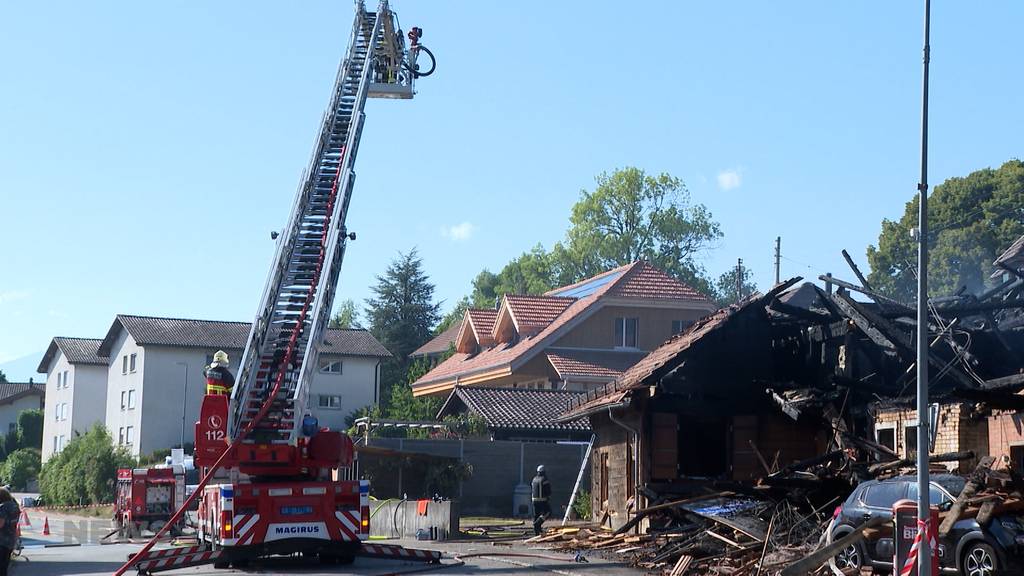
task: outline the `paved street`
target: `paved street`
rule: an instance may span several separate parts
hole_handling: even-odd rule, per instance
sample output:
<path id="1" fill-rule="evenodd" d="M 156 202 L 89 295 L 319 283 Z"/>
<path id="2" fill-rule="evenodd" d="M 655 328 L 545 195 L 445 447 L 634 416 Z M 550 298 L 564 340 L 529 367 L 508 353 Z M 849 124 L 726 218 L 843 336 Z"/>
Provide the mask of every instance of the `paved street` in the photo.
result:
<path id="1" fill-rule="evenodd" d="M 94 543 L 108 531 L 109 522 L 105 519 L 91 520 L 91 534 L 88 519 L 51 512 L 43 513 L 29 508 L 30 527 L 23 528 L 22 537 L 25 548 L 21 557 L 14 560 L 12 573 L 35 576 L 97 575 L 110 576 L 130 554 L 142 548 L 142 544 L 116 544 L 102 545 Z M 574 556 L 531 547 L 518 542 L 496 544 L 482 541 L 429 543 L 406 540 L 387 541 L 411 547 L 438 549 L 445 553 L 443 564 L 450 565 L 458 563 L 457 557 L 464 557 L 465 564 L 437 570 L 447 575 L 477 575 L 514 576 L 544 572 L 569 576 L 586 576 L 594 574 L 605 576 L 636 576 L 639 572 L 620 563 L 608 562 L 596 557 L 589 557 L 586 564 L 572 562 Z M 423 564 L 378 559 L 358 558 L 354 564 L 347 566 L 322 566 L 317 563 L 290 558 L 272 558 L 252 565 L 247 571 L 231 570 L 216 570 L 211 566 L 188 568 L 165 573 L 171 575 L 288 574 L 353 574 L 369 576 L 381 576 L 424 568 Z M 41 535 L 43 520 L 49 518 L 50 536 Z M 75 546 L 47 547 L 57 544 L 82 542 Z"/>

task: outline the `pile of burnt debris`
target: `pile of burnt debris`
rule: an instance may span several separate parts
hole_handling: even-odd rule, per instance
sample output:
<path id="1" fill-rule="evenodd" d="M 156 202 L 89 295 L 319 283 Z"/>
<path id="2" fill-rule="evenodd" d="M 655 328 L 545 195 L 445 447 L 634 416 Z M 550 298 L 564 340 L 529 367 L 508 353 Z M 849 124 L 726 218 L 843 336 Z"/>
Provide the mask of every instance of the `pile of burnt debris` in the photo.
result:
<path id="1" fill-rule="evenodd" d="M 871 574 L 871 568 L 845 569 L 830 563 L 839 551 L 860 540 L 892 537 L 893 527 L 890 522 L 869 521 L 834 542 L 826 536 L 835 511 L 850 490 L 848 468 L 862 466 L 850 458 L 852 452 L 841 451 L 767 475 L 753 485 L 708 481 L 703 494 L 680 498 L 675 494 L 647 494 L 653 504 L 637 512 L 627 523 L 614 530 L 601 517 L 598 524 L 553 528 L 525 542 L 557 550 L 599 555 L 624 562 L 641 569 L 670 576 L 734 575 L 739 576 L 771 576 Z M 980 524 L 1005 514 L 1024 515 L 1024 478 L 1012 471 L 992 471 L 992 458 L 982 458 L 955 501 L 939 512 L 940 535 L 960 519 L 976 518 Z M 871 477 L 881 479 L 915 472 L 907 460 L 896 458 L 872 465 L 863 470 Z M 955 453 L 934 456 L 941 463 L 974 458 L 972 453 Z M 948 472 L 937 463 L 935 472 Z"/>
<path id="2" fill-rule="evenodd" d="M 651 467 L 639 467 L 636 483 L 622 501 L 613 483 L 595 479 L 595 493 L 609 494 L 609 500 L 595 501 L 595 525 L 554 528 L 528 542 L 560 549 L 607 555 L 667 576 L 849 574 L 854 571 L 828 565 L 837 552 L 862 538 L 891 537 L 892 525 L 877 518 L 834 541 L 829 536 L 834 514 L 860 482 L 914 473 L 910 439 L 877 436 L 879 405 L 908 411 L 900 418 L 914 419 L 917 321 L 915 308 L 876 291 L 843 251 L 859 284 L 824 275 L 825 288 L 793 279 L 712 315 L 668 341 L 611 385 L 578 401 L 563 417 L 603 418 L 599 410 L 620 409 L 623 418 L 659 420 L 672 413 L 671 426 L 684 426 L 695 417 L 732 423 L 725 467 L 701 467 L 711 452 L 672 451 L 655 451 Z M 1024 258 L 1010 262 L 995 262 L 1005 274 L 994 286 L 977 295 L 963 291 L 930 300 L 928 319 L 930 397 L 934 403 L 970 405 L 973 419 L 1024 408 Z M 987 433 L 974 440 L 940 448 L 957 451 L 931 455 L 936 471 L 972 471 L 964 488 L 940 514 L 940 534 L 960 518 L 977 518 L 980 524 L 1002 514 L 1024 514 L 1024 480 L 1010 470 L 993 472 Z M 752 413 L 760 423 L 741 436 L 735 423 Z M 777 424 L 779 412 L 789 424 Z M 641 442 L 658 442 L 652 435 Z"/>

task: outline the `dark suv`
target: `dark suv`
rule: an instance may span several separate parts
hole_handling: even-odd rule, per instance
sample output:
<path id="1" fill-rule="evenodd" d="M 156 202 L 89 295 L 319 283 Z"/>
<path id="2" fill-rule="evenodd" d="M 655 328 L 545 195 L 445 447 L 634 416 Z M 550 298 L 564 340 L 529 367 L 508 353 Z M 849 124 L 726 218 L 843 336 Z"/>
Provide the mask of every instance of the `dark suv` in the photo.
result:
<path id="1" fill-rule="evenodd" d="M 1020 565 L 1019 555 L 1024 548 L 1024 517 L 994 517 L 984 528 L 973 518 L 960 519 L 945 538 L 939 539 L 939 562 L 942 572 L 968 576 L 992 576 L 997 571 Z M 917 479 L 913 476 L 902 476 L 884 480 L 874 480 L 861 483 L 841 506 L 837 508 L 829 527 L 830 543 L 871 519 L 879 517 L 892 522 L 892 505 L 903 498 L 916 501 L 918 493 Z M 830 563 L 836 568 L 870 566 L 891 571 L 894 548 L 894 541 L 891 534 L 871 541 L 863 540 L 848 547 L 835 556 Z M 965 487 L 965 479 L 952 474 L 933 474 L 931 478 L 930 503 L 942 510 L 949 510 L 955 498 Z"/>

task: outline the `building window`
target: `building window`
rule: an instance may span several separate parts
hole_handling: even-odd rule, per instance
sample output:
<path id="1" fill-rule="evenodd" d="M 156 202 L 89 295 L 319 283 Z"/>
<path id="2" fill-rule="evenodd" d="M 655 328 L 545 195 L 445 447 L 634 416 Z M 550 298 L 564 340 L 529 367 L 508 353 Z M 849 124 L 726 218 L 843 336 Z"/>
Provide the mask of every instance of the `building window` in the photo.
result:
<path id="1" fill-rule="evenodd" d="M 343 362 L 341 361 L 320 360 L 320 373 L 327 373 L 342 374 L 343 370 Z"/>
<path id="2" fill-rule="evenodd" d="M 895 428 L 885 428 L 876 430 L 877 440 L 878 444 L 882 445 L 890 450 L 894 453 L 896 453 L 896 443 Z"/>
<path id="3" fill-rule="evenodd" d="M 9 429 L 8 434 L 15 432 L 17 428 L 17 424 L 16 422 L 12 422 L 10 423 L 9 424 Z"/>
<path id="4" fill-rule="evenodd" d="M 125 429 L 125 445 L 132 445 L 134 438 L 134 426 L 127 426 Z"/>
<path id="5" fill-rule="evenodd" d="M 128 391 L 127 398 L 127 407 L 129 410 L 135 408 L 135 398 L 134 389 Z"/>
<path id="6" fill-rule="evenodd" d="M 320 395 L 318 401 L 318 405 L 320 408 L 333 409 L 339 409 L 341 406 L 341 396 L 335 395 Z"/>
<path id="7" fill-rule="evenodd" d="M 54 453 L 58 452 L 59 449 L 58 438 L 59 437 L 55 436 L 53 438 L 53 451 Z"/>
<path id="8" fill-rule="evenodd" d="M 132 374 L 136 371 L 136 360 L 137 356 L 136 353 L 132 353 L 129 358 L 129 370 Z"/>
<path id="9" fill-rule="evenodd" d="M 122 374 L 127 374 L 128 372 L 128 356 L 124 355 L 122 359 Z"/>
<path id="10" fill-rule="evenodd" d="M 624 318 L 620 317 L 615 319 L 615 347 L 632 348 L 637 348 L 637 340 L 638 318 Z"/>
<path id="11" fill-rule="evenodd" d="M 672 333 L 673 335 L 681 333 L 694 323 L 692 321 L 684 320 L 672 320 Z"/>
<path id="12" fill-rule="evenodd" d="M 906 458 L 911 459 L 916 458 L 917 448 L 917 425 L 909 425 L 905 427 L 905 446 Z"/>
<path id="13" fill-rule="evenodd" d="M 127 392 L 125 391 L 121 391 L 121 410 L 123 411 L 126 409 L 127 405 L 126 398 L 127 400 Z"/>
<path id="14" fill-rule="evenodd" d="M 63 450 L 66 446 L 67 443 L 66 438 L 64 435 L 60 435 L 62 436 L 59 436 L 58 448 L 59 450 Z"/>
<path id="15" fill-rule="evenodd" d="M 1024 472 L 1024 445 L 1011 445 L 1010 450 L 1011 468 L 1019 473 Z"/>
<path id="16" fill-rule="evenodd" d="M 118 441 L 118 445 L 124 445 L 125 441 L 125 431 L 124 427 L 120 427 L 119 430 Z"/>

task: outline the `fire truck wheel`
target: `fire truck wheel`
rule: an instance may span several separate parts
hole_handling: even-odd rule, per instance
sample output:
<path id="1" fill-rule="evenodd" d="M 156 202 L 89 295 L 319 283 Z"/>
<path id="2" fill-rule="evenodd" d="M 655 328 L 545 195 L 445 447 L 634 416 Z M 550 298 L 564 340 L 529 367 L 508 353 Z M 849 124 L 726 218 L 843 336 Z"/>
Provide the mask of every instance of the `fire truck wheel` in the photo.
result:
<path id="1" fill-rule="evenodd" d="M 228 569 L 230 566 L 230 560 L 226 559 L 221 559 L 223 560 L 218 560 L 213 563 L 213 567 L 216 569 Z"/>

